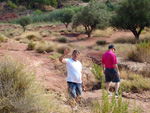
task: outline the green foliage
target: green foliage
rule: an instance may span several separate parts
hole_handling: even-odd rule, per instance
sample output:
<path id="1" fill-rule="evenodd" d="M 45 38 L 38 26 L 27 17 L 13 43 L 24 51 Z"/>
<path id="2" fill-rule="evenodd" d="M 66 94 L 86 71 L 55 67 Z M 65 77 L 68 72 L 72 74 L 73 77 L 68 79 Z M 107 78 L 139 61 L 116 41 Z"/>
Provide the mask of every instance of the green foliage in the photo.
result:
<path id="1" fill-rule="evenodd" d="M 43 12 L 41 10 L 37 9 L 37 10 L 33 12 L 34 17 L 36 15 L 42 15 Z"/>
<path id="2" fill-rule="evenodd" d="M 62 8 L 64 9 L 57 9 L 51 12 L 43 14 L 37 14 L 36 12 L 37 15 L 34 14 L 30 16 L 29 17 L 32 22 L 32 23 L 43 22 L 59 22 L 64 12 L 65 9 L 66 11 L 66 8 Z M 81 5 L 80 7 L 71 7 L 72 10 L 76 13 L 82 9 Z M 20 19 L 15 19 L 17 20 L 10 21 L 10 23 L 18 23 L 18 20 Z"/>
<path id="3" fill-rule="evenodd" d="M 48 57 L 54 60 L 58 59 L 61 55 L 60 53 L 56 53 Z"/>
<path id="4" fill-rule="evenodd" d="M 36 44 L 31 41 L 31 42 L 28 43 L 27 50 L 34 50 Z"/>
<path id="5" fill-rule="evenodd" d="M 114 39 L 114 43 L 123 43 L 136 44 L 138 41 L 137 40 L 132 38 L 133 39 L 129 38 L 127 39 L 126 37 L 123 37 L 119 38 L 115 40 Z"/>
<path id="6" fill-rule="evenodd" d="M 140 62 L 145 62 L 150 63 L 150 59 L 149 61 L 150 57 L 150 42 L 143 41 L 145 42 L 141 42 L 138 44 L 136 44 L 136 50 L 130 52 L 132 53 L 129 53 L 128 58 L 130 60 Z"/>
<path id="7" fill-rule="evenodd" d="M 98 45 L 105 45 L 106 43 L 106 41 L 102 41 L 100 40 L 95 43 Z"/>
<path id="8" fill-rule="evenodd" d="M 65 8 L 62 13 L 62 16 L 60 17 L 60 21 L 65 24 L 66 28 L 68 27 L 69 23 L 71 23 L 73 15 L 74 15 L 74 13 L 73 9 L 69 8 Z"/>
<path id="9" fill-rule="evenodd" d="M 22 16 L 24 17 L 19 18 L 17 22 L 19 24 L 23 27 L 23 28 L 25 32 L 25 26 L 29 25 L 31 22 L 31 18 L 26 16 Z"/>
<path id="10" fill-rule="evenodd" d="M 50 5 L 56 8 L 57 8 L 58 3 L 57 0 L 50 0 Z"/>
<path id="11" fill-rule="evenodd" d="M 144 27 L 146 27 L 150 25 L 150 11 L 149 13 L 150 7 L 150 0 L 122 0 L 124 1 L 120 3 L 120 7 L 118 7 L 116 11 L 116 16 L 115 14 L 112 18 L 111 24 L 112 22 L 112 26 L 116 27 L 116 28 L 129 30 L 133 33 L 136 39 L 139 39 L 139 34 L 140 36 L 142 29 L 143 31 Z"/>
<path id="12" fill-rule="evenodd" d="M 64 43 L 68 42 L 67 41 L 66 37 L 62 37 L 57 39 L 58 41 L 59 42 Z"/>
<path id="13" fill-rule="evenodd" d="M 8 5 L 12 7 L 13 9 L 17 9 L 17 8 L 16 4 L 11 2 L 12 1 L 8 1 Z"/>
<path id="14" fill-rule="evenodd" d="M 99 65 L 95 64 L 94 65 L 94 66 L 91 71 L 94 75 L 96 79 L 100 81 L 101 82 L 104 77 L 103 76 L 102 69 Z"/>
<path id="15" fill-rule="evenodd" d="M 61 54 L 63 54 L 65 49 L 69 50 L 70 52 L 70 47 L 66 46 L 61 46 L 57 47 L 57 52 Z"/>
<path id="16" fill-rule="evenodd" d="M 26 10 L 26 6 L 25 8 L 23 5 L 22 10 Z"/>
<path id="17" fill-rule="evenodd" d="M 84 26 L 87 34 L 88 34 L 88 37 L 90 37 L 93 30 L 97 28 L 105 28 L 109 23 L 109 12 L 108 12 L 106 7 L 104 3 L 94 0 L 92 0 L 88 5 L 83 8 L 81 12 L 77 13 L 78 14 L 74 16 L 73 21 L 73 28 L 75 28 L 80 25 L 80 24 Z"/>

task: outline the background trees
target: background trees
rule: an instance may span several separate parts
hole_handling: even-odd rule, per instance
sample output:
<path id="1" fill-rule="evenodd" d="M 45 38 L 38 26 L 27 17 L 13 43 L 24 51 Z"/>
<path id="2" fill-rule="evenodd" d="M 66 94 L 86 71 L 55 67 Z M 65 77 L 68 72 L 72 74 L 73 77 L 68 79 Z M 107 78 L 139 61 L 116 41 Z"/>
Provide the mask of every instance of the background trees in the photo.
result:
<path id="1" fill-rule="evenodd" d="M 143 31 L 144 27 L 146 27 L 150 26 L 150 0 L 124 0 L 120 5 L 120 6 L 116 12 L 116 15 L 113 16 L 112 21 L 112 26 L 116 27 L 117 28 L 128 30 L 130 30 L 134 35 L 137 40 L 139 40 L 139 34 L 140 36 L 142 29 Z"/>
<path id="2" fill-rule="evenodd" d="M 104 4 L 101 2 L 99 2 L 95 0 L 91 1 L 87 6 L 85 6 L 81 12 L 77 13 L 78 14 L 74 16 L 73 21 L 73 28 L 78 27 L 76 26 L 83 25 L 85 28 L 86 32 L 88 35 L 88 37 L 91 37 L 91 34 L 94 29 L 99 28 L 103 28 L 107 26 L 109 22 L 109 12 L 108 12 L 106 7 L 105 4 Z"/>

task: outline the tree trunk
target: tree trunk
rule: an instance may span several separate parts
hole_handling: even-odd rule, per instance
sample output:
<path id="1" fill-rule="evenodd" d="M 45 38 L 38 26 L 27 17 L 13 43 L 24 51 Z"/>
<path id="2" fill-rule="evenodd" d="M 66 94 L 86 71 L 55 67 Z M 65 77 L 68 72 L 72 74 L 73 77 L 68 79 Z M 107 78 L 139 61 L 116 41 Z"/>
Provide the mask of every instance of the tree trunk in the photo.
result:
<path id="1" fill-rule="evenodd" d="M 136 40 L 139 40 L 139 34 L 136 34 L 135 37 Z"/>
<path id="2" fill-rule="evenodd" d="M 88 32 L 88 38 L 92 37 L 91 36 L 91 32 Z"/>

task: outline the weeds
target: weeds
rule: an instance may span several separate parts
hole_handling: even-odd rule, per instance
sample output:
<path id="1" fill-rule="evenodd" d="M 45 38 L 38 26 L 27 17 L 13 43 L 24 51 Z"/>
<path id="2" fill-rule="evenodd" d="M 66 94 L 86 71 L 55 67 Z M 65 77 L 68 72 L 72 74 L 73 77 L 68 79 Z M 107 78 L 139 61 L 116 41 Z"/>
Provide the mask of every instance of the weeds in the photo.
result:
<path id="1" fill-rule="evenodd" d="M 60 53 L 56 53 L 48 57 L 54 60 L 58 59 L 61 55 Z"/>
<path id="2" fill-rule="evenodd" d="M 27 50 L 34 50 L 36 44 L 31 41 L 32 42 L 28 43 Z"/>
<path id="3" fill-rule="evenodd" d="M 44 53 L 44 51 L 49 52 L 47 53 L 52 52 L 57 48 L 57 44 L 55 43 L 51 43 L 53 42 L 49 43 L 41 42 L 37 44 L 35 48 L 36 52 L 40 53 Z"/>
<path id="4" fill-rule="evenodd" d="M 150 57 L 150 42 L 148 42 L 148 43 L 144 41 L 145 42 L 141 42 L 138 44 L 136 44 L 136 50 L 135 51 L 131 51 L 128 55 L 128 59 L 133 61 L 140 62 L 145 62 L 150 63 L 150 59 L 149 61 Z"/>
<path id="5" fill-rule="evenodd" d="M 35 78 L 35 72 L 32 71 L 22 63 L 19 62 L 15 59 L 11 57 L 6 57 L 3 59 L 1 59 L 0 66 L 0 112 L 3 113 L 41 113 L 54 112 L 58 112 L 62 113 L 65 112 L 69 112 L 69 110 L 67 108 L 63 110 L 60 103 L 61 102 L 55 99 L 56 95 L 54 92 L 49 92 L 45 93 L 45 91 L 43 87 L 39 84 L 39 81 L 36 81 Z M 60 99 L 59 97 L 56 98 Z"/>
<path id="6" fill-rule="evenodd" d="M 62 37 L 57 39 L 58 41 L 59 42 L 64 43 L 68 42 L 67 41 L 66 37 Z"/>

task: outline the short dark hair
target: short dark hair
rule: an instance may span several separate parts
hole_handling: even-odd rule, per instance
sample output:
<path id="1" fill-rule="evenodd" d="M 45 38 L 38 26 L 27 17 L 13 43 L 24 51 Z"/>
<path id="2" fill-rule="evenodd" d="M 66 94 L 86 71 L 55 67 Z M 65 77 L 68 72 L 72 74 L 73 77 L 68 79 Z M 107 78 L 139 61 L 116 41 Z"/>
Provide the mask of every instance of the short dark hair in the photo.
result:
<path id="1" fill-rule="evenodd" d="M 72 54 L 76 53 L 80 54 L 80 51 L 78 50 L 73 50 Z"/>
<path id="2" fill-rule="evenodd" d="M 109 44 L 108 49 L 112 49 L 112 47 L 115 51 L 116 50 L 114 45 L 110 45 Z"/>

